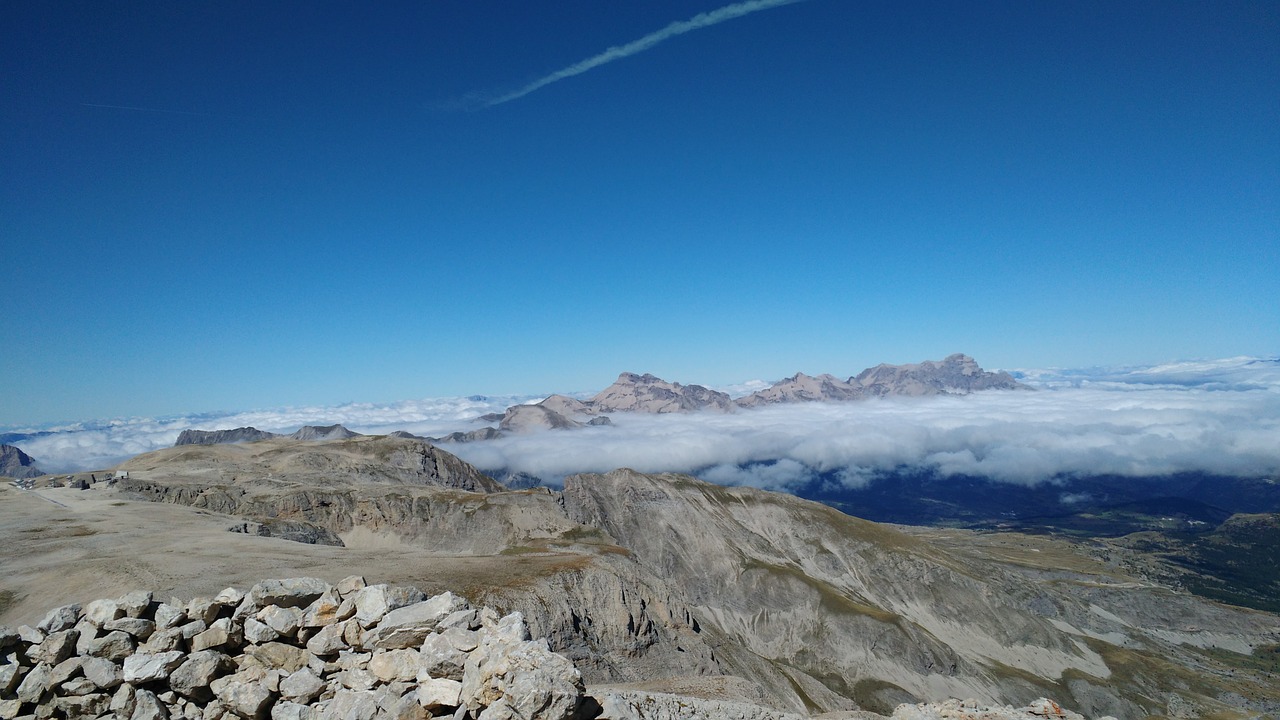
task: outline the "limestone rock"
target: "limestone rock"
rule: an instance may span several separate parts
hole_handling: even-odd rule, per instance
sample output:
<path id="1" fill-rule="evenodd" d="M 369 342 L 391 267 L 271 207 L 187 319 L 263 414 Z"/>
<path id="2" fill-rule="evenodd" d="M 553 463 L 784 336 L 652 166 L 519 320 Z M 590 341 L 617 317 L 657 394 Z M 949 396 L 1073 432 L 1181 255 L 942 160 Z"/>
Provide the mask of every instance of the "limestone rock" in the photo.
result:
<path id="1" fill-rule="evenodd" d="M 305 607 L 330 589 L 328 583 L 318 578 L 292 578 L 290 579 L 266 580 L 253 586 L 247 596 L 259 607 L 270 605 L 282 607 Z"/>
<path id="2" fill-rule="evenodd" d="M 83 657 L 81 665 L 81 670 L 86 678 L 95 684 L 98 688 L 106 690 L 114 688 L 123 683 L 123 671 L 120 665 L 103 658 L 93 657 Z"/>
<path id="3" fill-rule="evenodd" d="M 444 618 L 467 607 L 466 601 L 446 591 L 428 600 L 391 610 L 382 617 L 375 628 L 368 631 L 362 641 L 365 647 L 387 649 L 407 648 L 419 646 Z"/>
<path id="4" fill-rule="evenodd" d="M 181 651 L 170 651 L 162 653 L 151 654 L 141 653 L 128 656 L 124 659 L 123 668 L 123 675 L 124 681 L 135 685 L 160 680 L 167 679 L 172 672 L 181 665 L 187 655 Z"/>
<path id="5" fill-rule="evenodd" d="M 472 716 L 480 716 L 483 711 L 494 706 L 509 708 L 515 717 L 543 720 L 571 718 L 581 701 L 584 690 L 580 673 L 569 660 L 550 651 L 545 639 L 537 641 L 517 641 L 508 636 L 490 634 L 468 658 L 464 670 L 461 693 L 463 702 Z"/>
<path id="6" fill-rule="evenodd" d="M 326 683 L 318 677 L 308 668 L 302 668 L 280 681 L 279 690 L 281 696 L 288 700 L 298 703 L 305 704 L 309 703 L 321 694 L 325 689 Z"/>
<path id="7" fill-rule="evenodd" d="M 368 628 L 377 623 L 389 612 L 425 600 L 426 596 L 416 588 L 396 587 L 380 584 L 363 588 L 354 593 L 355 618 L 363 628 Z"/>
<path id="8" fill-rule="evenodd" d="M 81 604 L 72 604 L 53 609 L 41 620 L 36 627 L 47 635 L 70 629 L 74 627 L 80 616 L 82 608 Z"/>
<path id="9" fill-rule="evenodd" d="M 127 617 L 136 618 L 142 618 L 150 609 L 153 602 L 153 594 L 149 591 L 133 591 L 116 600 L 117 604 Z"/>
<path id="10" fill-rule="evenodd" d="M 124 610 L 119 607 L 115 600 L 109 599 L 99 599 L 84 605 L 84 618 L 100 629 L 105 623 L 125 616 Z"/>
<path id="11" fill-rule="evenodd" d="M 38 663 L 46 663 L 50 665 L 55 665 L 71 657 L 76 651 L 76 644 L 80 633 L 73 628 L 50 633 L 40 645 L 29 648 L 27 655 Z"/>
<path id="12" fill-rule="evenodd" d="M 369 671 L 382 682 L 387 683 L 398 680 L 403 681 L 415 680 L 419 671 L 419 651 L 411 649 L 393 649 L 388 651 L 374 653 L 369 662 Z"/>
<path id="13" fill-rule="evenodd" d="M 430 678 L 419 682 L 416 692 L 416 700 L 420 705 L 429 710 L 458 707 L 461 703 L 462 683 L 455 680 L 440 678 Z"/>
<path id="14" fill-rule="evenodd" d="M 107 621 L 101 627 L 106 631 L 121 631 L 138 639 L 143 642 L 154 633 L 156 626 L 154 621 L 142 618 L 125 617 Z"/>
<path id="15" fill-rule="evenodd" d="M 134 695 L 132 704 L 133 710 L 129 716 L 130 720 L 169 720 L 170 716 L 168 709 L 155 693 L 145 689 L 138 689 Z"/>
<path id="16" fill-rule="evenodd" d="M 175 669 L 169 677 L 169 686 L 175 691 L 185 697 L 203 700 L 209 699 L 208 686 L 218 677 L 230 671 L 234 666 L 231 658 L 224 654 L 213 650 L 204 650 L 191 653 L 180 666 Z"/>
<path id="17" fill-rule="evenodd" d="M 261 609 L 257 616 L 259 620 L 284 637 L 294 637 L 301 626 L 303 617 L 302 611 L 297 608 L 283 608 L 273 605 Z"/>
<path id="18" fill-rule="evenodd" d="M 242 674 L 238 673 L 213 680 L 209 688 L 222 704 L 241 718 L 257 718 L 265 715 L 273 699 L 273 693 L 263 684 Z"/>

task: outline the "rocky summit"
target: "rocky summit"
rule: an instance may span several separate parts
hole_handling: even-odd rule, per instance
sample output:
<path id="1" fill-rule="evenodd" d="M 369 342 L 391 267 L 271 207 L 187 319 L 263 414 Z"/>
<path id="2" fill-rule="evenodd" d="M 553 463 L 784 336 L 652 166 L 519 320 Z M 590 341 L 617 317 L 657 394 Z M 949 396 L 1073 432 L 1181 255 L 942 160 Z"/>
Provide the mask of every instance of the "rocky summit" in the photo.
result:
<path id="1" fill-rule="evenodd" d="M 771 404 L 815 401 L 834 402 L 889 396 L 962 395 L 985 390 L 1028 390 L 1032 388 L 1017 382 L 1009 373 L 984 371 L 969 355 L 953 354 L 941 361 L 926 361 L 916 364 L 896 365 L 880 364 L 845 380 L 826 374 L 813 377 L 800 373 L 737 400 L 736 404 L 741 407 L 754 407 Z"/>
<path id="2" fill-rule="evenodd" d="M 476 607 L 493 607 L 499 619 L 518 611 L 531 633 L 573 666 L 610 717 L 798 717 L 867 718 L 920 710 L 918 717 L 963 717 L 966 711 L 1021 712 L 1047 696 L 1088 717 L 1202 716 L 1246 719 L 1280 711 L 1271 662 L 1280 643 L 1280 616 L 1216 603 L 1164 583 L 1103 546 L 1043 536 L 880 525 L 789 495 L 713 485 L 682 475 L 650 475 L 627 470 L 571 476 L 562 489 L 509 490 L 434 445 L 407 438 L 363 436 L 329 441 L 272 440 L 234 445 L 184 446 L 139 456 L 88 485 L 37 480 L 31 489 L 0 484 L 0 535 L 17 551 L 0 554 L 0 623 L 30 626 L 5 635 L 0 667 L 17 664 L 41 688 L 81 639 L 45 637 L 80 624 L 40 629 L 53 597 L 88 614 L 93 599 L 149 586 L 157 597 L 217 597 L 225 587 L 253 588 L 270 576 L 320 577 L 345 601 L 342 578 L 356 573 L 390 586 L 422 587 L 425 601 L 450 593 Z M 282 643 L 231 609 L 228 626 L 216 612 L 177 646 L 150 653 L 217 651 L 223 633 L 244 643 Z M 93 637 L 124 671 L 124 656 L 146 641 L 131 634 L 173 611 L 105 619 Z M 422 649 L 425 636 L 404 647 L 363 647 L 350 625 L 303 644 L 365 652 Z M 289 612 L 282 591 L 264 589 L 252 594 Z M 134 686 L 164 698 L 158 675 Z M 98 694 L 72 674 L 70 694 Z M 147 673 L 161 673 L 180 656 L 165 656 Z M 260 603 L 252 619 L 280 633 L 267 619 Z M 25 716 L 32 705 L 8 705 L 5 711 Z M 17 654 L 39 646 L 26 666 Z M 598 689 L 617 691 L 607 703 Z"/>

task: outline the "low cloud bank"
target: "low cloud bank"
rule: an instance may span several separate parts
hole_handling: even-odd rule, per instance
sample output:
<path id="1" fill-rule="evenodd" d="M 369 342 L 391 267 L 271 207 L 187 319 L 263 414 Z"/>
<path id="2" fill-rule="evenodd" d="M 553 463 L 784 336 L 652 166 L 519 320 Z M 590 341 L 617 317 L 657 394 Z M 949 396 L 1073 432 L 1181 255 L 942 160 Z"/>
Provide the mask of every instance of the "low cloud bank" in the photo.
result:
<path id="1" fill-rule="evenodd" d="M 1280 359 L 1236 358 L 1138 368 L 1018 371 L 1019 379 L 1038 388 L 1039 392 L 991 391 L 961 397 L 893 398 L 846 403 L 781 405 L 726 414 L 652 415 L 612 414 L 614 425 L 513 436 L 491 441 L 446 446 L 449 451 L 485 469 L 528 473 L 553 483 L 574 472 L 605 472 L 615 468 L 693 473 L 712 481 L 778 489 L 792 489 L 821 476 L 857 488 L 880 473 L 903 466 L 930 467 L 943 474 L 983 476 L 1005 482 L 1031 484 L 1064 475 L 1152 476 L 1192 471 L 1241 476 L 1280 477 Z M 170 446 L 183 428 L 222 429 L 249 425 L 274 432 L 289 432 L 300 426 L 340 423 L 360 433 L 377 434 L 398 430 L 434 436 L 481 426 L 472 419 L 536 397 L 505 396 L 427 399 L 388 404 L 360 404 L 153 419 L 135 419 L 44 429 L 48 434 L 11 442 L 35 457 L 47 472 L 102 468 L 139 453 Z"/>
<path id="2" fill-rule="evenodd" d="M 848 486 L 863 486 L 875 473 L 905 465 L 937 468 L 940 473 L 982 476 L 1003 482 L 1034 483 L 1069 474 L 1163 475 L 1187 470 L 1255 477 L 1280 474 L 1280 393 L 1277 389 L 1211 390 L 1196 387 L 1128 386 L 1124 389 L 1072 387 L 1035 392 L 991 391 L 962 397 L 890 398 L 852 403 L 781 405 L 723 415 L 707 413 L 663 416 L 613 415 L 614 427 L 511 437 L 450 449 L 480 467 L 522 471 L 553 481 L 578 471 L 605 471 L 622 465 L 646 472 L 667 471 L 694 473 L 716 482 L 789 490 L 830 472 Z"/>
<path id="3" fill-rule="evenodd" d="M 135 455 L 172 446 L 183 429 L 216 430 L 250 426 L 271 432 L 290 433 L 302 426 L 341 424 L 357 432 L 379 434 L 402 430 L 425 436 L 436 436 L 482 425 L 470 422 L 480 415 L 503 412 L 508 406 L 538 398 L 523 396 L 478 396 L 411 400 L 387 404 L 353 403 L 328 407 L 317 406 L 260 410 L 232 413 L 204 413 L 165 418 L 132 418 L 80 423 L 57 427 L 12 429 L 0 435 L 31 436 L 7 441 L 30 454 L 47 473 L 106 468 Z"/>

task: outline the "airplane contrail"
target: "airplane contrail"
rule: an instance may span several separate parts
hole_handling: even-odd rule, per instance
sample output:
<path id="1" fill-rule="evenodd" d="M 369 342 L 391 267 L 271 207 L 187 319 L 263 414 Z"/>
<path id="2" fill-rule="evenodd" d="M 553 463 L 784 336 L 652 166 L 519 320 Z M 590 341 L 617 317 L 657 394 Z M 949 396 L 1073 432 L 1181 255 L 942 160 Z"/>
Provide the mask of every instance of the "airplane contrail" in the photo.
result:
<path id="1" fill-rule="evenodd" d="M 802 0 L 748 0 L 696 15 L 688 20 L 674 22 L 663 28 L 624 45 L 611 47 L 598 54 L 531 82 L 519 89 L 484 102 L 484 107 L 491 107 L 517 99 L 555 82 L 584 73 L 601 65 L 642 52 L 670 38 L 762 10 L 794 3 Z"/>

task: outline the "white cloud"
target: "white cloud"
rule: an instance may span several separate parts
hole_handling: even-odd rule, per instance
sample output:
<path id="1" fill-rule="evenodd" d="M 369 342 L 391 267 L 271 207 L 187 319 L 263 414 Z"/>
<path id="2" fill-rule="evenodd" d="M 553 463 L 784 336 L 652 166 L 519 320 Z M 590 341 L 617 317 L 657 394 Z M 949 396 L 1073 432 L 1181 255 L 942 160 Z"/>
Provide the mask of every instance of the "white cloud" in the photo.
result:
<path id="1" fill-rule="evenodd" d="M 448 450 L 481 467 L 526 472 L 553 482 L 574 472 L 603 472 L 622 466 L 648 472 L 695 472 L 716 481 L 784 489 L 826 474 L 851 487 L 865 485 L 877 472 L 903 466 L 931 466 L 942 472 L 983 476 L 1012 483 L 1035 483 L 1061 474 L 1155 475 L 1191 471 L 1253 476 L 1280 476 L 1280 361 L 1274 359 L 1239 358 L 1205 363 L 1117 369 L 1021 371 L 1022 379 L 1041 388 L 1038 392 L 992 391 L 962 397 L 894 398 L 845 403 L 774 406 L 726 414 L 612 415 L 614 426 L 513 436 L 491 441 L 446 446 Z M 342 423 L 355 431 L 374 434 L 400 430 L 435 436 L 480 426 L 472 418 L 542 396 L 523 395 L 486 398 L 435 398 L 392 403 L 293 408 L 160 419 L 126 419 L 64 427 L 48 435 L 15 442 L 50 471 L 107 467 L 132 455 L 172 445 L 182 428 L 221 429 L 250 425 L 275 432 L 289 432 L 302 425 Z"/>
<path id="2" fill-rule="evenodd" d="M 961 397 L 893 398 L 846 403 L 781 405 L 727 414 L 709 413 L 657 416 L 614 414 L 614 427 L 511 437 L 449 449 L 481 467 L 522 471 L 553 481 L 577 471 L 605 471 L 622 465 L 643 471 L 695 472 L 710 480 L 786 489 L 811 480 L 816 473 L 830 473 L 851 486 L 864 485 L 875 472 L 904 465 L 933 467 L 945 474 L 967 474 L 1016 483 L 1033 483 L 1068 474 L 1157 475 L 1191 471 L 1253 476 L 1280 475 L 1280 382 L 1269 379 L 1275 360 L 1209 365 L 1203 383 L 1183 373 L 1172 383 L 1164 370 L 1074 373 L 1071 382 L 1061 382 L 1062 373 L 1042 373 L 1039 392 L 995 391 Z"/>
<path id="3" fill-rule="evenodd" d="M 353 403 L 332 407 L 316 406 L 257 410 L 233 413 L 207 413 L 168 418 L 124 418 L 43 429 L 50 434 L 13 442 L 38 461 L 40 467 L 50 473 L 105 468 L 138 454 L 172 446 L 183 429 L 216 430 L 250 426 L 277 433 L 289 433 L 305 425 L 341 424 L 354 431 L 369 434 L 382 434 L 396 430 L 434 436 L 482 425 L 470 422 L 479 415 L 503 411 L 512 404 L 529 401 L 532 396 L 516 396 L 433 398 L 405 401 L 387 404 Z"/>

